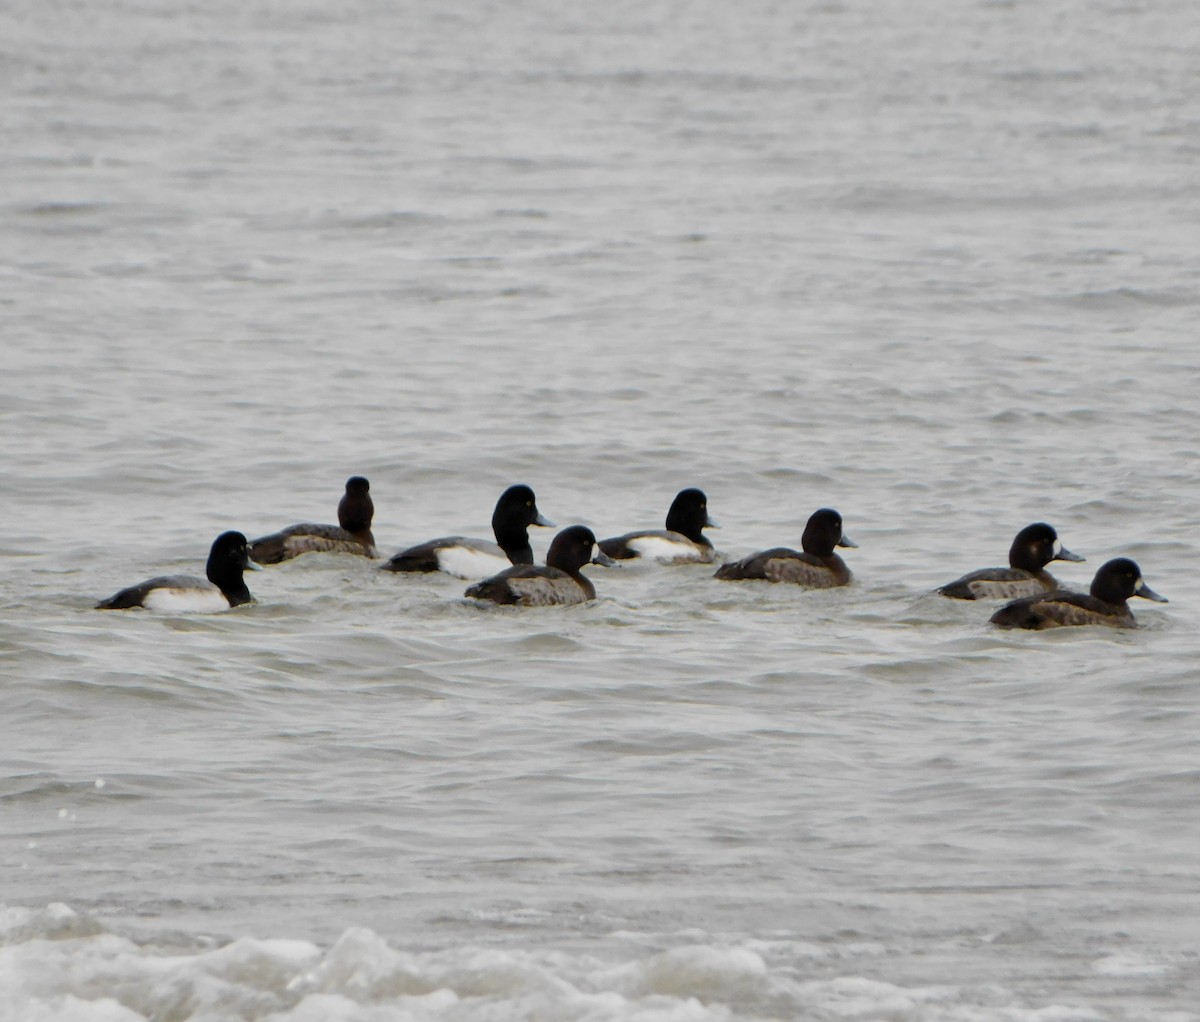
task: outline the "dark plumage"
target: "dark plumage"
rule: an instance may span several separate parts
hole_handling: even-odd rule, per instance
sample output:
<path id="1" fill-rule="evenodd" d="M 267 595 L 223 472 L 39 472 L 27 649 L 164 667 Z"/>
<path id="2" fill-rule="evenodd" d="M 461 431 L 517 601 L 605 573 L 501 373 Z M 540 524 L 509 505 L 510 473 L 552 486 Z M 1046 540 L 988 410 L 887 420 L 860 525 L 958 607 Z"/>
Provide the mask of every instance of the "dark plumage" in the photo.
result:
<path id="1" fill-rule="evenodd" d="M 702 562 L 709 563 L 715 559 L 715 552 L 711 543 L 702 533 L 703 528 L 719 528 L 718 524 L 708 516 L 706 495 L 700 489 L 688 488 L 679 492 L 672 503 L 666 518 L 666 529 L 635 532 L 599 541 L 600 549 L 608 556 L 618 560 L 646 557 L 670 563 Z"/>
<path id="2" fill-rule="evenodd" d="M 518 484 L 505 489 L 498 500 L 491 520 L 496 542 L 459 536 L 442 537 L 409 548 L 395 555 L 382 565 L 383 569 L 396 572 L 429 572 L 442 571 L 465 578 L 478 577 L 502 570 L 506 564 L 533 564 L 533 554 L 527 531 L 530 526 L 553 527 L 553 523 L 542 516 L 537 507 L 534 492 L 528 485 Z"/>
<path id="3" fill-rule="evenodd" d="M 811 588 L 830 588 L 847 585 L 851 579 L 851 573 L 843 561 L 834 551 L 836 547 L 857 547 L 842 531 L 842 518 L 836 510 L 825 508 L 814 512 L 807 522 L 802 538 L 802 553 L 789 548 L 773 548 L 724 565 L 715 574 L 715 578 L 727 580 L 763 579 L 775 582 L 788 582 Z"/>
<path id="4" fill-rule="evenodd" d="M 243 579 L 243 570 L 261 570 L 251 559 L 247 540 L 241 532 L 229 531 L 218 536 L 212 545 L 206 567 L 206 579 L 185 575 L 159 576 L 122 590 L 96 605 L 96 609 L 128 609 L 139 607 L 161 610 L 190 611 L 216 611 L 252 602 L 252 597 Z"/>
<path id="5" fill-rule="evenodd" d="M 975 571 L 937 589 L 938 593 L 947 597 L 966 600 L 989 599 L 1010 599 L 1032 596 L 1058 589 L 1058 583 L 1044 568 L 1053 560 L 1081 562 L 1085 559 L 1063 548 L 1054 529 L 1046 523 L 1034 523 L 1022 529 L 1015 537 L 1009 552 L 1009 568 L 992 568 Z"/>
<path id="6" fill-rule="evenodd" d="M 1117 558 L 1107 562 L 1097 571 L 1088 593 L 1058 590 L 1012 601 L 992 615 L 990 622 L 1004 628 L 1044 629 L 1064 626 L 1101 625 L 1118 628 L 1136 628 L 1136 621 L 1127 604 L 1129 598 L 1137 596 L 1158 602 L 1168 601 L 1146 586 L 1137 563 L 1125 558 Z"/>
<path id="7" fill-rule="evenodd" d="M 347 553 L 370 557 L 378 557 L 371 529 L 374 511 L 367 478 L 356 476 L 347 480 L 344 494 L 338 505 L 338 526 L 323 524 L 303 523 L 290 526 L 276 533 L 256 539 L 252 544 L 252 557 L 260 564 L 279 563 L 309 552 L 330 552 Z"/>
<path id="8" fill-rule="evenodd" d="M 465 596 L 497 603 L 530 606 L 572 605 L 595 599 L 594 585 L 579 571 L 586 563 L 612 564 L 611 560 L 602 552 L 597 550 L 595 537 L 591 530 L 583 526 L 572 526 L 558 533 L 548 550 L 546 566 L 516 565 L 468 588 Z"/>

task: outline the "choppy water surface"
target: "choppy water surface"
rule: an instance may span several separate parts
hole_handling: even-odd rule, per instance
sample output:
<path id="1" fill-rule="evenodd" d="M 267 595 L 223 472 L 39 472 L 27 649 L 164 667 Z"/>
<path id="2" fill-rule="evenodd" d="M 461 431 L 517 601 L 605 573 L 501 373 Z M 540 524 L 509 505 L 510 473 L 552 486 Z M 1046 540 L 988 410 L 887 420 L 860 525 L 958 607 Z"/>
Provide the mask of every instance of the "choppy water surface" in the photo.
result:
<path id="1" fill-rule="evenodd" d="M 1200 1018 L 1200 763 L 1195 510 L 1200 119 L 1200 19 L 1188 3 L 605 4 L 253 4 L 157 5 L 129 1 L 98 9 L 51 2 L 0 14 L 3 348 L 0 521 L 0 1019 L 212 1020 L 773 1019 L 951 1022 L 1186 1022 Z M 92 611 L 95 600 L 153 573 L 201 570 L 212 537 L 229 527 L 257 536 L 298 520 L 330 521 L 348 475 L 370 477 L 382 550 L 452 532 L 486 536 L 494 498 L 509 482 L 530 482 L 546 516 L 610 535 L 660 522 L 679 487 L 705 488 L 725 555 L 796 543 L 812 509 L 837 506 L 855 540 L 853 587 L 832 593 L 713 581 L 710 567 L 590 569 L 600 598 L 586 607 L 525 612 L 468 605 L 457 579 L 393 577 L 356 558 L 314 555 L 250 577 L 258 604 L 208 618 Z M 1040 518 L 1089 561 L 1057 572 L 1078 586 L 1109 556 L 1133 556 L 1170 605 L 1135 601 L 1139 632 L 995 633 L 985 608 L 930 597 L 934 585 L 1003 559 L 1016 528 Z"/>

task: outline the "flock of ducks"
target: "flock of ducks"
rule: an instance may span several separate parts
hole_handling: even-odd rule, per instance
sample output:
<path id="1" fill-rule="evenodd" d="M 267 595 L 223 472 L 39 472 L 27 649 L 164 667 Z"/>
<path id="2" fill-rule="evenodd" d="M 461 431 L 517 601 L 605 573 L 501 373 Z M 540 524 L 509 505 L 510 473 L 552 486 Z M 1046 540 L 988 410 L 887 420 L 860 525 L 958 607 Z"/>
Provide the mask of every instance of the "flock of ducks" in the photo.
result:
<path id="1" fill-rule="evenodd" d="M 664 529 L 641 530 L 598 541 L 591 530 L 579 524 L 564 529 L 553 538 L 543 567 L 535 565 L 527 529 L 533 526 L 554 527 L 539 511 L 532 488 L 514 484 L 500 495 L 491 520 L 495 541 L 456 536 L 438 538 L 400 551 L 380 566 L 392 572 L 442 572 L 465 578 L 483 578 L 466 589 L 466 597 L 502 604 L 528 606 L 571 605 L 595 599 L 595 586 L 581 571 L 589 563 L 608 565 L 638 557 L 668 563 L 714 563 L 718 555 L 702 530 L 720 526 L 708 514 L 706 494 L 692 487 L 679 492 L 668 511 Z M 1035 522 L 1018 532 L 1009 551 L 1009 566 L 977 570 L 935 590 L 943 597 L 968 600 L 1009 600 L 989 620 L 1000 627 L 1032 629 L 1097 624 L 1120 628 L 1137 627 L 1127 602 L 1132 597 L 1168 602 L 1144 583 L 1137 564 L 1126 558 L 1111 559 L 1099 568 L 1087 594 L 1061 588 L 1045 568 L 1053 561 L 1084 561 L 1064 547 L 1051 526 Z M 338 507 L 338 525 L 300 523 L 250 542 L 241 532 L 223 532 L 212 544 L 204 579 L 188 576 L 159 576 L 122 590 L 96 605 L 98 609 L 145 608 L 174 611 L 216 611 L 252 602 L 243 574 L 311 552 L 337 552 L 379 558 L 371 528 L 374 512 L 368 479 L 356 475 L 348 480 Z M 846 586 L 853 576 L 835 549 L 858 546 L 844 534 L 841 514 L 825 507 L 812 514 L 803 532 L 800 550 L 777 546 L 719 566 L 714 577 L 723 580 L 763 580 L 817 589 Z"/>

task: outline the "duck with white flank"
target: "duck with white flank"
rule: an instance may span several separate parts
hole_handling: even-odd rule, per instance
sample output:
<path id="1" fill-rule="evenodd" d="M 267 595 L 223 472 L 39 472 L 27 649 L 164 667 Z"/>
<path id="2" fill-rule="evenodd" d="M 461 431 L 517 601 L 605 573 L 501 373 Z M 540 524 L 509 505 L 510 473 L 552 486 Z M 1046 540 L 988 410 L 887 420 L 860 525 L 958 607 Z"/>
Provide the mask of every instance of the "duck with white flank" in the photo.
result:
<path id="1" fill-rule="evenodd" d="M 480 578 L 499 572 L 511 565 L 532 564 L 534 560 L 527 529 L 531 526 L 553 527 L 553 523 L 542 516 L 537 507 L 534 492 L 528 485 L 519 484 L 510 487 L 501 494 L 491 519 L 496 542 L 459 536 L 444 537 L 419 544 L 398 553 L 381 566 L 385 570 L 396 572 L 444 572 L 462 578 Z"/>
<path id="2" fill-rule="evenodd" d="M 246 538 L 241 532 L 229 531 L 218 536 L 212 545 L 206 567 L 206 579 L 185 575 L 159 576 L 122 590 L 96 605 L 96 609 L 122 610 L 143 607 L 151 610 L 177 613 L 222 611 L 254 601 L 243 579 L 244 570 L 262 570 L 252 559 Z"/>
<path id="3" fill-rule="evenodd" d="M 645 558 L 671 564 L 692 563 L 711 563 L 716 557 L 712 543 L 702 533 L 703 529 L 721 527 L 708 514 L 706 494 L 697 488 L 687 488 L 677 494 L 668 511 L 664 530 L 649 530 L 634 532 L 600 541 L 599 546 L 606 555 L 617 560 Z"/>

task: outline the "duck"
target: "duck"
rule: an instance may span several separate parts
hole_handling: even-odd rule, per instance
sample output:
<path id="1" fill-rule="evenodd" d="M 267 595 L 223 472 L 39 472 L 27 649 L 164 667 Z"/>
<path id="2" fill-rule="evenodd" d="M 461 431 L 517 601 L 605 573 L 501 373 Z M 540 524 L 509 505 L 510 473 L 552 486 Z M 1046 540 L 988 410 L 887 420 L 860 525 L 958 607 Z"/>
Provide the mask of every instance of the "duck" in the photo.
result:
<path id="1" fill-rule="evenodd" d="M 548 551 L 545 566 L 515 565 L 494 576 L 470 586 L 465 593 L 466 597 L 507 605 L 534 607 L 580 604 L 594 599 L 596 595 L 593 583 L 579 570 L 588 563 L 611 565 L 614 561 L 598 549 L 594 532 L 585 526 L 576 525 L 564 529 L 555 536 Z"/>
<path id="2" fill-rule="evenodd" d="M 384 570 L 395 572 L 443 572 L 465 579 L 484 577 L 499 572 L 512 565 L 532 565 L 534 560 L 527 530 L 530 526 L 553 527 L 554 523 L 543 516 L 538 509 L 534 492 L 527 484 L 517 484 L 507 488 L 498 499 L 491 519 L 496 542 L 459 536 L 451 536 L 430 540 L 397 553 L 380 567 Z"/>
<path id="3" fill-rule="evenodd" d="M 280 531 L 254 540 L 251 546 L 251 554 L 254 561 L 260 564 L 277 564 L 310 552 L 325 552 L 348 553 L 372 558 L 379 557 L 371 529 L 374 511 L 369 482 L 364 476 L 353 476 L 346 481 L 345 490 L 337 509 L 339 525 L 303 523 L 290 526 Z"/>
<path id="4" fill-rule="evenodd" d="M 1003 628 L 1019 628 L 1037 630 L 1066 626 L 1098 625 L 1124 629 L 1137 628 L 1137 622 L 1127 604 L 1129 598 L 1136 596 L 1156 602 L 1167 603 L 1167 599 L 1146 586 L 1137 563 L 1127 558 L 1115 558 L 1103 564 L 1096 573 L 1088 593 L 1060 589 L 1015 600 L 1007 604 L 992 615 L 989 622 Z"/>
<path id="5" fill-rule="evenodd" d="M 789 582 L 809 588 L 833 588 L 847 585 L 853 578 L 845 563 L 835 552 L 835 547 L 855 548 L 859 545 L 844 534 L 842 516 L 832 508 L 822 508 L 813 513 L 806 523 L 801 542 L 803 552 L 781 547 L 765 550 L 719 567 L 714 577 L 723 580 L 763 579 L 774 582 Z"/>
<path id="6" fill-rule="evenodd" d="M 212 544 L 206 567 L 206 579 L 185 575 L 158 576 L 122 590 L 95 605 L 96 609 L 122 610 L 140 607 L 156 611 L 177 612 L 216 612 L 254 602 L 244 580 L 243 571 L 262 569 L 252 560 L 247 539 L 241 532 L 227 531 L 219 535 Z"/>
<path id="7" fill-rule="evenodd" d="M 648 530 L 633 532 L 599 541 L 601 552 L 615 560 L 625 560 L 643 557 L 670 564 L 695 563 L 710 563 L 717 557 L 712 544 L 702 533 L 703 528 L 720 528 L 719 524 L 708 515 L 706 494 L 698 488 L 687 488 L 680 491 L 673 500 L 666 517 L 665 530 Z"/>
<path id="8" fill-rule="evenodd" d="M 1009 568 L 985 568 L 968 574 L 935 590 L 939 595 L 960 600 L 1015 599 L 1055 591 L 1060 586 L 1044 568 L 1052 561 L 1084 562 L 1085 558 L 1064 548 L 1054 528 L 1047 523 L 1038 522 L 1026 526 L 1016 534 L 1009 551 Z"/>

